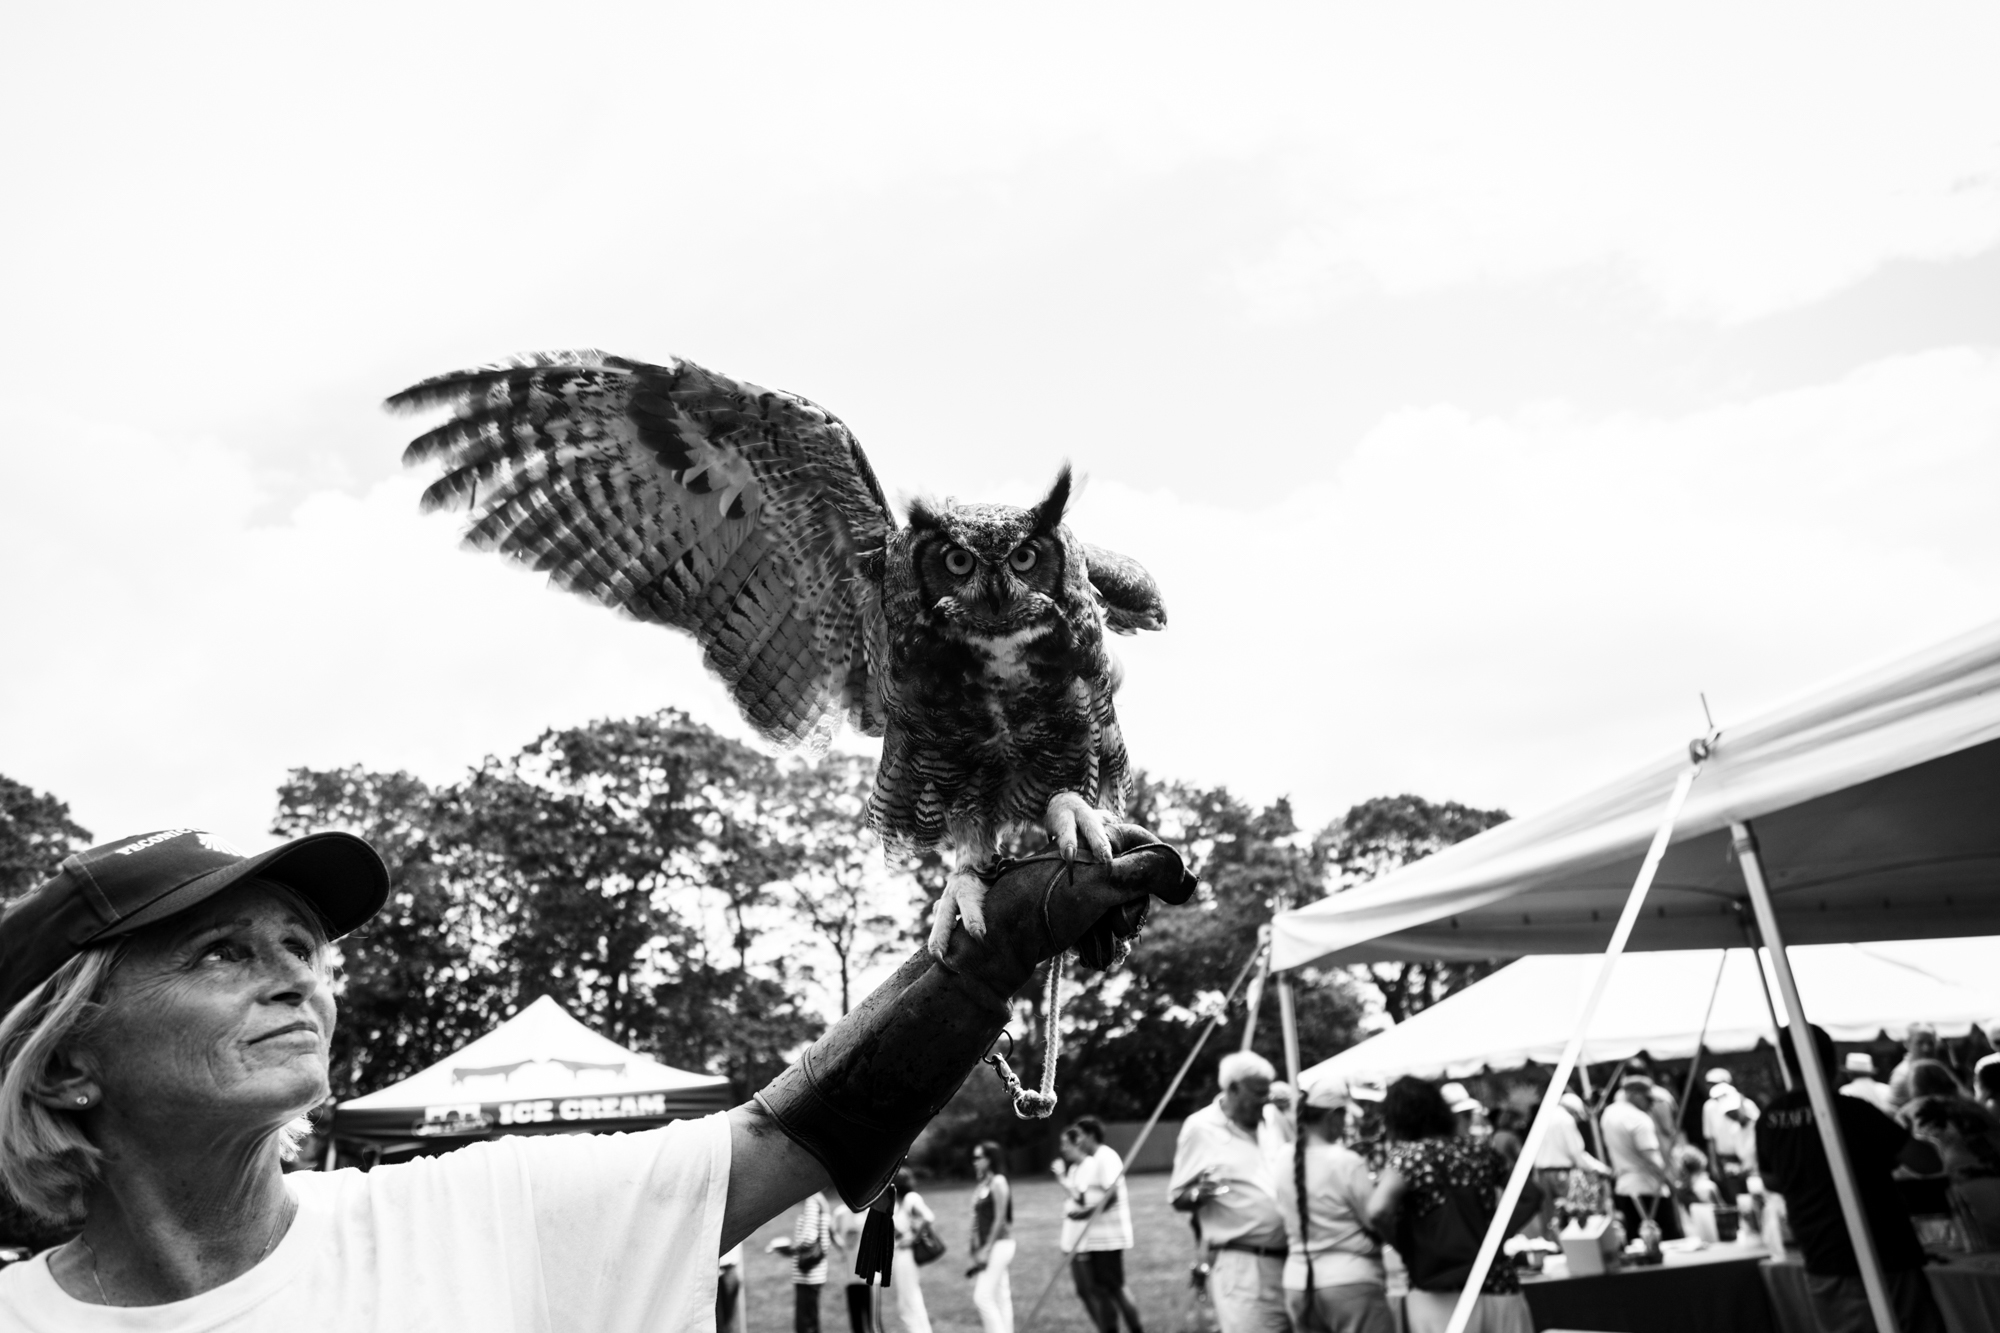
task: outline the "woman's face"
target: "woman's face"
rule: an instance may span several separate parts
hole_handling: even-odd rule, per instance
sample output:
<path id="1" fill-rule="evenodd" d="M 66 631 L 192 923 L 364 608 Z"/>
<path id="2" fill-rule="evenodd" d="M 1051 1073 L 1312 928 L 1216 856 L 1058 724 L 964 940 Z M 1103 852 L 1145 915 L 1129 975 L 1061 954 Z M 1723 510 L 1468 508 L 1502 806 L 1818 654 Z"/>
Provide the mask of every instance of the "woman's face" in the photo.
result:
<path id="1" fill-rule="evenodd" d="M 983 1180 L 991 1174 L 992 1166 L 984 1151 L 980 1149 L 974 1149 L 972 1156 L 972 1163 L 976 1178 Z"/>
<path id="2" fill-rule="evenodd" d="M 109 982 L 101 1020 L 92 1027 L 83 1048 L 107 1112 L 129 1121 L 241 1128 L 252 1131 L 278 1127 L 322 1101 L 328 1093 L 328 1049 L 336 1005 L 326 983 L 322 937 L 300 913 L 261 885 L 246 882 L 136 935 Z"/>

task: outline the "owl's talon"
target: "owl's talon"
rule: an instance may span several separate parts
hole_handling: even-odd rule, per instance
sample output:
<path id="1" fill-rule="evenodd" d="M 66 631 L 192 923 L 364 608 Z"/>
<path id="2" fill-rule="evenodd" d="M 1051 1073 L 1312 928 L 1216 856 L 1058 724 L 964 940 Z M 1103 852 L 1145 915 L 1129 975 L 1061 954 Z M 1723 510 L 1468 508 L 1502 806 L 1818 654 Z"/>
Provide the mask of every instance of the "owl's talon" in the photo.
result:
<path id="1" fill-rule="evenodd" d="M 1074 792 L 1059 792 L 1049 800 L 1045 815 L 1045 828 L 1064 860 L 1076 860 L 1080 840 L 1094 862 L 1105 863 L 1113 859 L 1108 824 L 1104 814 Z"/>
<path id="2" fill-rule="evenodd" d="M 933 956 L 942 959 L 954 925 L 962 924 L 969 937 L 982 942 L 987 934 L 983 908 L 986 886 L 976 873 L 967 869 L 960 869 L 953 872 L 934 910 L 933 923 L 927 946 Z"/>

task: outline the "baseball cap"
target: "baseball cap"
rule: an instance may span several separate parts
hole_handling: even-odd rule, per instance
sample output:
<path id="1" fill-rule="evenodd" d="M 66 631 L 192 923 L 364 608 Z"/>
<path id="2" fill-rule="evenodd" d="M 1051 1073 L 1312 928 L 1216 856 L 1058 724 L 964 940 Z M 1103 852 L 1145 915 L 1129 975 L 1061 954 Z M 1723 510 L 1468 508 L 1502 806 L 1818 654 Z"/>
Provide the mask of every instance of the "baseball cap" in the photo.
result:
<path id="1" fill-rule="evenodd" d="M 1463 1084 L 1456 1082 L 1448 1082 L 1438 1089 L 1453 1114 L 1460 1114 L 1481 1109 L 1480 1105 L 1475 1099 L 1471 1098 Z"/>
<path id="2" fill-rule="evenodd" d="M 1709 1068 L 1704 1077 L 1709 1084 L 1722 1084 L 1734 1082 L 1731 1071 L 1722 1067 Z"/>
<path id="3" fill-rule="evenodd" d="M 259 877 L 298 891 L 317 911 L 330 939 L 345 935 L 373 916 L 387 898 L 388 869 L 368 842 L 347 833 L 313 833 L 249 857 L 218 836 L 202 830 L 175 828 L 119 839 L 65 857 L 56 874 L 8 906 L 0 916 L 0 1016 L 89 945 L 124 935 L 179 913 L 244 880 Z"/>
<path id="4" fill-rule="evenodd" d="M 1355 1101 L 1378 1103 L 1385 1100 L 1386 1090 L 1380 1079 L 1372 1076 L 1361 1076 L 1347 1080 L 1346 1090 L 1350 1098 Z"/>
<path id="5" fill-rule="evenodd" d="M 1652 1079 L 1644 1075 L 1634 1075 L 1625 1076 L 1619 1083 L 1620 1092 L 1643 1091 L 1650 1093 L 1655 1086 Z"/>
<path id="6" fill-rule="evenodd" d="M 1349 1107 L 1352 1101 L 1345 1081 L 1338 1078 L 1324 1078 L 1305 1089 L 1305 1106 L 1319 1110 L 1342 1109 Z"/>
<path id="7" fill-rule="evenodd" d="M 1874 1060 L 1868 1053 L 1859 1051 L 1847 1053 L 1844 1060 L 1844 1067 L 1846 1072 L 1873 1076 L 1875 1072 Z"/>

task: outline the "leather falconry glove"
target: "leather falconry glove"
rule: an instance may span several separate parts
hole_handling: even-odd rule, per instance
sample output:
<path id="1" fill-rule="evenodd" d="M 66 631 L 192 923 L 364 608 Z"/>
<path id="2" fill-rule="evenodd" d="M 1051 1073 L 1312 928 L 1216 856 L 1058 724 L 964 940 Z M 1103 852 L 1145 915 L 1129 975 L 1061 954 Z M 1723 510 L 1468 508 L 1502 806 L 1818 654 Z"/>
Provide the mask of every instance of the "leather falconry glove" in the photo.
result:
<path id="1" fill-rule="evenodd" d="M 941 960 L 921 948 L 891 977 L 755 1097 L 781 1129 L 823 1164 L 846 1204 L 864 1210 L 881 1197 L 908 1148 L 991 1047 L 1011 1016 L 1010 997 L 1033 978 L 1037 965 L 1084 941 L 1087 950 L 1108 955 L 1110 938 L 1129 938 L 1144 921 L 1149 895 L 1175 905 L 1186 901 L 1196 886 L 1177 853 L 1141 827 L 1116 824 L 1111 830 L 1114 859 L 1107 863 L 1036 860 L 1003 866 L 984 899 L 988 933 L 982 942 L 955 930 Z M 864 1237 L 862 1273 L 872 1266 Z"/>

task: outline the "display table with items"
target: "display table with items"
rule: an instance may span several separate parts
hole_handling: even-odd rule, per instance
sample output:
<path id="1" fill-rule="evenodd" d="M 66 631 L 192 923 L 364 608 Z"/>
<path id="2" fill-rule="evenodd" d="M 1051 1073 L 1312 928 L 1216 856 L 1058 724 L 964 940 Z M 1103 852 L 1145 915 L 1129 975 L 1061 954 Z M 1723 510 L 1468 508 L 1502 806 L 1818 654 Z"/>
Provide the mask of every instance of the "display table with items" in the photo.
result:
<path id="1" fill-rule="evenodd" d="M 1548 1256 L 1541 1272 L 1521 1273 L 1522 1288 L 1537 1329 L 1593 1330 L 1602 1333 L 1679 1333 L 1697 1329 L 1704 1333 L 1769 1333 L 1775 1328 L 1760 1271 L 1769 1253 L 1756 1242 L 1713 1244 L 1668 1241 L 1659 1262 L 1649 1265 L 1629 1263 L 1602 1272 L 1572 1274 L 1563 1255 Z"/>
<path id="2" fill-rule="evenodd" d="M 1969 1254 L 1956 1252 L 1926 1266 L 1925 1273 L 1949 1333 L 1991 1333 L 2000 1327 L 2000 1251 Z M 1763 1274 L 1778 1333 L 1817 1333 L 1808 1295 L 1804 1262 L 1795 1254 L 1766 1263 Z"/>

